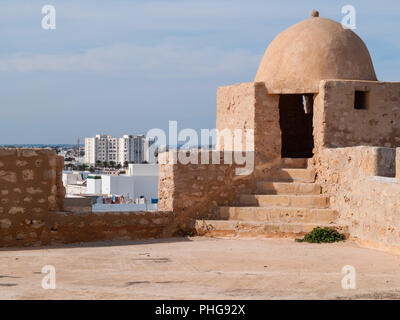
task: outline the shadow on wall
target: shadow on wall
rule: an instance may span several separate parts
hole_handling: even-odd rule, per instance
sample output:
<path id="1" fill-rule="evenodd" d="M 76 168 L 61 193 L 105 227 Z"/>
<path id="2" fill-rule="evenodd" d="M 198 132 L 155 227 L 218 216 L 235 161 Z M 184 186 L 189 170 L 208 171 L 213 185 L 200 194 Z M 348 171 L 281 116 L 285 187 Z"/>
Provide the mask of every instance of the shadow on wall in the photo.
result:
<path id="1" fill-rule="evenodd" d="M 392 148 L 383 148 L 383 147 L 377 149 L 376 165 L 377 171 L 377 176 L 388 177 L 396 177 L 396 149 Z"/>

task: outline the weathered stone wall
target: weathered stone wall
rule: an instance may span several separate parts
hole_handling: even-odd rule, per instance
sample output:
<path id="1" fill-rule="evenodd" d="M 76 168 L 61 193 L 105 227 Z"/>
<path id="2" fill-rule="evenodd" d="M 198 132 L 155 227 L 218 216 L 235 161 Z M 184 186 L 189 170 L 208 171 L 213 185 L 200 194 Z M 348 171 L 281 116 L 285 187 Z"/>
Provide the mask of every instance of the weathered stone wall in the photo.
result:
<path id="1" fill-rule="evenodd" d="M 317 148 L 326 147 L 345 147 L 366 145 L 371 146 L 382 146 L 394 148 L 400 146 L 400 83 L 395 83 L 364 81 L 338 80 L 324 80 L 320 82 L 320 89 L 314 103 L 314 134 Z M 354 91 L 369 91 L 369 107 L 365 110 L 359 110 L 354 108 Z"/>
<path id="2" fill-rule="evenodd" d="M 240 129 L 254 129 L 255 125 L 255 112 L 256 96 L 255 98 L 256 87 L 255 83 L 243 83 L 224 87 L 219 87 L 217 91 L 217 104 L 216 127 L 219 131 L 227 128 L 231 130 Z"/>
<path id="3" fill-rule="evenodd" d="M 400 253 L 400 173 L 397 169 L 397 178 L 383 177 L 381 175 L 391 175 L 395 172 L 391 168 L 395 162 L 393 150 L 385 148 L 362 146 L 360 147 L 336 148 L 324 148 L 314 159 L 314 164 L 317 174 L 317 182 L 321 183 L 323 193 L 330 196 L 331 208 L 337 210 L 340 216 L 338 223 L 349 226 L 350 235 L 362 244 L 369 247 L 383 249 Z M 400 148 L 397 148 L 397 166 L 399 166 Z"/>
<path id="4" fill-rule="evenodd" d="M 268 93 L 265 83 L 258 83 L 252 82 L 217 88 L 217 107 L 216 128 L 220 131 L 227 129 L 233 131 L 237 129 L 246 130 L 250 129 L 254 131 L 254 147 L 246 150 L 254 150 L 254 173 L 259 179 L 264 178 L 271 177 L 281 160 L 281 134 L 279 122 L 279 95 L 272 95 Z M 223 145 L 221 149 L 225 149 Z"/>
<path id="5" fill-rule="evenodd" d="M 193 227 L 195 220 L 204 218 L 205 219 L 216 218 L 218 214 L 217 210 L 218 206 L 234 204 L 236 194 L 239 193 L 249 192 L 255 188 L 255 183 L 252 175 L 236 175 L 235 170 L 238 166 L 231 164 L 224 164 L 224 160 L 223 153 L 220 154 L 220 164 L 211 164 L 212 155 L 212 151 L 203 151 L 198 154 L 199 160 L 199 164 L 192 164 L 170 163 L 168 160 L 172 155 L 166 152 L 159 155 L 159 210 L 166 211 L 173 211 L 175 216 L 177 228 L 183 231 L 190 231 Z M 200 164 L 200 158 L 205 157 L 204 153 L 210 158 L 210 164 Z"/>
<path id="6" fill-rule="evenodd" d="M 59 210 L 63 209 L 63 204 L 65 193 L 62 181 L 62 176 L 63 158 L 57 156 L 55 151 L 39 149 L 0 149 L 0 215 L 13 215 L 33 212 L 40 213 Z"/>
<path id="7" fill-rule="evenodd" d="M 340 216 L 338 223 L 349 226 L 350 235 L 362 244 L 369 247 L 378 248 L 400 253 L 400 179 L 399 148 L 396 157 L 394 148 L 400 146 L 400 83 L 391 83 L 362 81 L 322 80 L 320 84 L 319 93 L 315 96 L 314 105 L 314 117 L 313 121 L 315 145 L 314 166 L 317 173 L 317 181 L 321 184 L 323 193 L 330 196 L 331 208 L 337 210 Z M 368 92 L 368 109 L 354 109 L 354 90 Z M 398 167 L 396 171 L 396 162 Z"/>
<path id="8" fill-rule="evenodd" d="M 0 222 L 0 247 L 13 246 L 32 246 L 51 245 L 67 243 L 100 241 L 109 240 L 130 240 L 154 238 L 158 238 L 172 236 L 175 232 L 173 221 L 173 217 L 172 213 L 162 212 L 124 212 L 102 213 L 92 213 L 78 214 L 70 212 L 28 212 L 11 215 L 2 215 Z"/>

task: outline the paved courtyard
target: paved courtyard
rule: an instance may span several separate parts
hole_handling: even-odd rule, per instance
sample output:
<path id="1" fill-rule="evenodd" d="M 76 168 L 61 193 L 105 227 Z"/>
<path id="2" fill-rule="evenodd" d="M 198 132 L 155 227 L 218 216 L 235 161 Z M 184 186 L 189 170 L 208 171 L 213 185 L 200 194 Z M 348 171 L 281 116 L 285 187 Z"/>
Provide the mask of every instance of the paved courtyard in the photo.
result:
<path id="1" fill-rule="evenodd" d="M 344 298 L 365 299 L 400 298 L 400 256 L 391 255 L 383 252 L 360 248 L 352 242 L 329 244 L 317 244 L 297 243 L 289 239 L 215 239 L 196 237 L 145 241 L 100 243 L 41 248 L 9 249 L 0 249 L 0 299 L 295 299 L 339 299 Z M 353 265 L 356 270 L 356 290 L 342 290 L 341 281 L 344 276 L 341 272 L 344 265 Z M 56 270 L 56 289 L 43 290 L 41 283 L 44 276 L 41 272 L 44 265 L 53 265 Z"/>

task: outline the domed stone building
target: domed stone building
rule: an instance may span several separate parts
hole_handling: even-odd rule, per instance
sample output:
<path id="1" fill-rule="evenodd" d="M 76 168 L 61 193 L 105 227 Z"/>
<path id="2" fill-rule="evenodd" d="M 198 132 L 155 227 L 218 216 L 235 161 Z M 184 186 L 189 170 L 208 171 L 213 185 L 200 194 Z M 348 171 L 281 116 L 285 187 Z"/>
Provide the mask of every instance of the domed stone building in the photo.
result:
<path id="1" fill-rule="evenodd" d="M 332 20 L 320 17 L 318 11 L 313 11 L 310 18 L 298 23 L 279 34 L 269 45 L 264 54 L 253 82 L 218 88 L 216 128 L 221 132 L 225 129 L 251 131 L 255 140 L 245 148 L 254 152 L 254 168 L 249 175 L 236 175 L 234 169 L 238 165 L 168 164 L 160 165 L 160 184 L 159 188 L 160 208 L 173 211 L 180 228 L 190 230 L 193 226 L 199 234 L 215 236 L 255 236 L 296 237 L 310 231 L 317 226 L 325 226 L 339 229 L 362 242 L 375 246 L 388 246 L 400 250 L 400 203 L 396 199 L 400 199 L 400 147 L 400 124 L 400 83 L 378 82 L 367 46 L 355 33 Z M 223 143 L 217 144 L 220 151 L 230 148 Z M 398 168 L 396 177 L 396 158 Z"/>
<path id="2" fill-rule="evenodd" d="M 398 117 L 390 102 L 386 104 L 384 96 L 394 90 L 397 95 L 398 83 L 378 83 L 370 55 L 364 42 L 351 30 L 332 20 L 320 17 L 318 12 L 313 12 L 312 17 L 298 23 L 279 34 L 269 45 L 262 59 L 253 83 L 220 88 L 218 92 L 218 103 L 217 128 L 230 127 L 225 122 L 229 116 L 242 119 L 244 114 L 234 114 L 230 106 L 230 96 L 243 93 L 245 86 L 249 90 L 254 90 L 255 108 L 261 112 L 268 110 L 270 124 L 262 123 L 264 135 L 260 139 L 268 139 L 268 132 L 281 131 L 273 140 L 277 143 L 277 149 L 281 149 L 281 156 L 293 158 L 312 158 L 316 151 L 314 147 L 341 147 L 359 145 L 369 145 L 395 147 L 399 142 L 400 127 L 396 124 Z M 264 106 L 258 106 L 257 102 L 261 101 L 261 96 L 264 96 Z M 238 113 L 244 110 L 234 109 Z M 241 127 L 238 122 L 235 127 Z M 379 133 L 375 128 L 379 127 Z"/>
<path id="3" fill-rule="evenodd" d="M 352 31 L 348 29 L 344 29 L 342 25 L 332 20 L 320 17 L 318 13 L 313 13 L 312 17 L 298 23 L 279 34 L 269 45 L 261 62 L 255 78 L 255 82 L 273 83 L 274 91 L 278 93 L 317 93 L 320 81 L 327 79 L 363 80 L 377 81 L 371 58 L 367 48 L 363 41 Z"/>

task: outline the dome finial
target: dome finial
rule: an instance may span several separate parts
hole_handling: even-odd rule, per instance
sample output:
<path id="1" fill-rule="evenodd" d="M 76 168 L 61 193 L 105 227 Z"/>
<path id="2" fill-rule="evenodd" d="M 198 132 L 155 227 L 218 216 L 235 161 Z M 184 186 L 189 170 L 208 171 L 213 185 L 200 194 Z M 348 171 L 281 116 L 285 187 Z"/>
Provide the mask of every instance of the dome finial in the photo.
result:
<path id="1" fill-rule="evenodd" d="M 314 17 L 319 17 L 319 12 L 316 10 L 312 10 L 311 15 L 310 13 L 311 17 L 316 18 Z"/>

